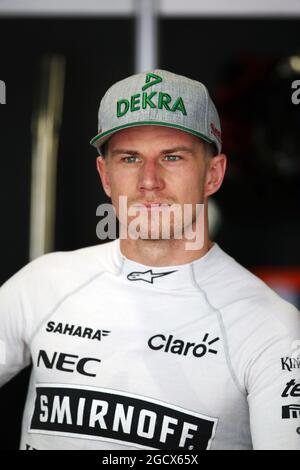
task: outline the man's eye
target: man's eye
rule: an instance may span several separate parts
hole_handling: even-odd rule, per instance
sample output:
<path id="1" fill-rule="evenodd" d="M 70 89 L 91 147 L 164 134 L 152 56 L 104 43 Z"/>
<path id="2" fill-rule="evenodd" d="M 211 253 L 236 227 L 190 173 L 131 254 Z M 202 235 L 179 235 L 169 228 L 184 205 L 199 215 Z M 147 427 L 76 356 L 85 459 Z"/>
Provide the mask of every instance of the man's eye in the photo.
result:
<path id="1" fill-rule="evenodd" d="M 178 161 L 182 158 L 180 156 L 174 155 L 166 155 L 165 158 L 169 160 L 167 161 Z"/>
<path id="2" fill-rule="evenodd" d="M 138 157 L 136 156 L 128 156 L 121 159 L 124 161 L 126 162 L 124 163 L 135 163 L 137 161 Z"/>

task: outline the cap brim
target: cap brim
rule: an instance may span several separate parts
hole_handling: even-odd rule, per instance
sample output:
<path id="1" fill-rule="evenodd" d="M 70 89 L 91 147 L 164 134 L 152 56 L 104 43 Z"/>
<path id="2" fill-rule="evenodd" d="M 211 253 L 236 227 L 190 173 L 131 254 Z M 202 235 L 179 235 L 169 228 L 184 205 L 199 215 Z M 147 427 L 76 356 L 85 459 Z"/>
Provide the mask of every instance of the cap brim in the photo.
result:
<path id="1" fill-rule="evenodd" d="M 216 144 L 216 142 L 203 134 L 192 129 L 176 124 L 167 122 L 157 121 L 138 121 L 136 122 L 131 122 L 111 129 L 105 132 L 100 133 L 93 137 L 90 142 L 91 145 L 98 149 L 114 134 L 121 130 L 128 128 L 142 126 L 150 125 L 154 125 L 172 128 L 178 129 L 185 132 L 189 133 L 204 140 L 209 143 L 213 143 Z"/>

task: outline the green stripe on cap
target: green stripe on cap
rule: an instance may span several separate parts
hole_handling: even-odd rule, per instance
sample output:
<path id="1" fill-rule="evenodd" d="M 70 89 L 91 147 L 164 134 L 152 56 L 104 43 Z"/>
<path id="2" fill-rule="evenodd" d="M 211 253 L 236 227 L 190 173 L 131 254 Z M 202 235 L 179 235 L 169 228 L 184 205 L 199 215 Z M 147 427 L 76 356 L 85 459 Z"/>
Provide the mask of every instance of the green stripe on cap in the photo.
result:
<path id="1" fill-rule="evenodd" d="M 203 134 L 194 130 L 177 124 L 164 122 L 160 121 L 139 121 L 135 122 L 131 122 L 111 129 L 102 133 L 96 135 L 90 142 L 91 145 L 94 145 L 98 140 L 102 138 L 118 131 L 124 129 L 131 127 L 136 127 L 142 125 L 156 125 L 174 128 L 187 132 L 196 136 L 204 140 L 209 143 L 214 143 L 214 141 Z"/>

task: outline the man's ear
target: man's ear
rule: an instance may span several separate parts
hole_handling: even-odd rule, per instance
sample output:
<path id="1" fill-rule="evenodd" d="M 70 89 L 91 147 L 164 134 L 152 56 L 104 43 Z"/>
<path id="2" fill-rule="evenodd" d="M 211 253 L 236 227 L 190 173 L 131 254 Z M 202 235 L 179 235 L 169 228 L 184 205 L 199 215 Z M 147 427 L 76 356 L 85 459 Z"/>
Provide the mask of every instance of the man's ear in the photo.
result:
<path id="1" fill-rule="evenodd" d="M 103 156 L 98 156 L 96 162 L 97 171 L 98 171 L 102 184 L 103 188 L 105 192 L 108 197 L 111 197 L 111 192 L 110 181 L 108 173 L 107 166 L 105 159 Z"/>
<path id="2" fill-rule="evenodd" d="M 227 159 L 225 154 L 219 154 L 219 155 L 212 157 L 207 164 L 205 184 L 204 196 L 207 197 L 217 192 L 221 186 L 225 175 Z"/>

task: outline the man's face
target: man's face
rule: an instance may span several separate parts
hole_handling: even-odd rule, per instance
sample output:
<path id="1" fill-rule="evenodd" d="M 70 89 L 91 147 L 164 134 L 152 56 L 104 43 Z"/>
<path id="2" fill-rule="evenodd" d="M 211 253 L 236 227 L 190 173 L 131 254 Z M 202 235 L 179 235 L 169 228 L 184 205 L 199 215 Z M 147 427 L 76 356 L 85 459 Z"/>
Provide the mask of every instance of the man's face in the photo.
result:
<path id="1" fill-rule="evenodd" d="M 120 131 L 111 137 L 108 148 L 108 154 L 104 157 L 98 157 L 97 166 L 105 192 L 111 198 L 119 219 L 119 196 L 127 196 L 127 207 L 143 205 L 143 209 L 147 208 L 148 218 L 155 211 L 167 210 L 170 205 L 175 204 L 180 205 L 191 204 L 193 209 L 193 217 L 195 218 L 196 204 L 203 203 L 208 194 L 206 185 L 207 169 L 209 165 L 204 153 L 205 149 L 201 140 L 192 135 L 176 129 L 158 126 L 139 126 Z M 160 210 L 156 204 L 164 205 Z M 174 233 L 174 223 L 170 233 Z M 131 222 L 129 217 L 126 222 Z"/>

